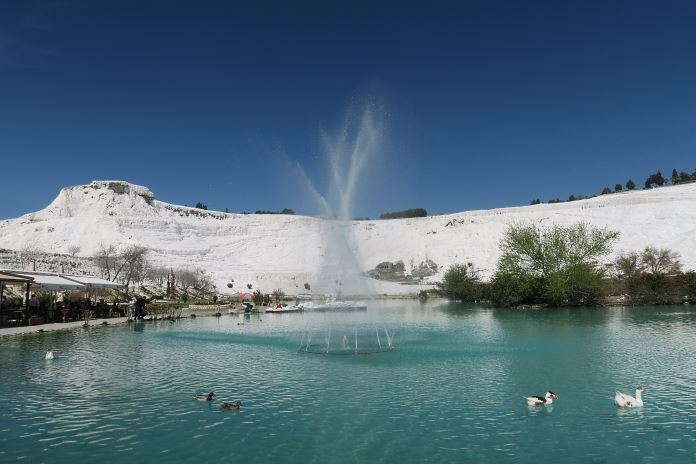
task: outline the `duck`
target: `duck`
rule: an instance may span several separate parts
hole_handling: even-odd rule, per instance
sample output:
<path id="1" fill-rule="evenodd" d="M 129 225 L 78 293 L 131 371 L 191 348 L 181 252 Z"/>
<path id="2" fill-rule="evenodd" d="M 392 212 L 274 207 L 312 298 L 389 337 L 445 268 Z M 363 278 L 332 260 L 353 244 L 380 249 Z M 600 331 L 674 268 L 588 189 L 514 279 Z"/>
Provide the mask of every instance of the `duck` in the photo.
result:
<path id="1" fill-rule="evenodd" d="M 206 395 L 204 394 L 198 394 L 194 396 L 194 399 L 198 401 L 212 401 L 214 396 L 215 396 L 213 392 L 211 392 Z"/>
<path id="2" fill-rule="evenodd" d="M 227 410 L 239 410 L 242 405 L 243 404 L 239 401 L 234 402 L 236 403 L 223 402 L 221 406 L 222 409 Z"/>
<path id="3" fill-rule="evenodd" d="M 54 359 L 54 354 L 52 350 L 50 350 L 46 352 L 45 357 L 46 360 L 50 360 Z"/>
<path id="4" fill-rule="evenodd" d="M 618 391 L 615 392 L 614 402 L 619 408 L 623 408 L 642 407 L 644 404 L 642 398 L 642 393 L 648 390 L 643 387 L 636 387 L 635 398 L 629 395 L 622 393 Z"/>
<path id="5" fill-rule="evenodd" d="M 522 397 L 527 400 L 527 404 L 530 406 L 547 405 L 552 404 L 554 399 L 559 399 L 558 395 L 553 391 L 549 390 L 544 396 L 536 396 Z"/>

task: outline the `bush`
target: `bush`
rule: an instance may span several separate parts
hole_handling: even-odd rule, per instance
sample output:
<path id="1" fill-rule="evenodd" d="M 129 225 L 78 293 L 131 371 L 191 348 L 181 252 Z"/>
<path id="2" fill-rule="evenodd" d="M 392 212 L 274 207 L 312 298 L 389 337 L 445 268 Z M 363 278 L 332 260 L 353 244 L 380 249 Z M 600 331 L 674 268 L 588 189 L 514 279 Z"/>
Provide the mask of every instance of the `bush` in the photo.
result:
<path id="1" fill-rule="evenodd" d="M 677 276 L 677 280 L 681 295 L 686 298 L 689 303 L 694 304 L 696 303 L 696 272 L 692 271 Z"/>
<path id="2" fill-rule="evenodd" d="M 442 281 L 436 285 L 437 291 L 442 295 L 450 299 L 460 301 L 473 301 L 478 299 L 480 291 L 478 273 L 474 270 L 472 262 L 467 264 L 456 264 L 451 266 L 446 272 Z"/>
<path id="3" fill-rule="evenodd" d="M 681 302 L 685 297 L 690 301 L 694 301 L 690 296 L 690 273 L 681 274 L 681 264 L 679 260 L 679 254 L 666 248 L 660 249 L 648 246 L 639 253 L 635 252 L 620 255 L 614 262 L 614 269 L 617 277 L 616 288 L 617 292 L 627 295 L 631 304 L 673 304 Z"/>
<path id="4" fill-rule="evenodd" d="M 497 272 L 493 277 L 489 286 L 489 294 L 488 299 L 497 306 L 504 307 L 511 307 L 525 303 L 529 304 L 533 304 L 541 302 L 541 286 L 538 279 L 514 275 L 506 272 Z"/>

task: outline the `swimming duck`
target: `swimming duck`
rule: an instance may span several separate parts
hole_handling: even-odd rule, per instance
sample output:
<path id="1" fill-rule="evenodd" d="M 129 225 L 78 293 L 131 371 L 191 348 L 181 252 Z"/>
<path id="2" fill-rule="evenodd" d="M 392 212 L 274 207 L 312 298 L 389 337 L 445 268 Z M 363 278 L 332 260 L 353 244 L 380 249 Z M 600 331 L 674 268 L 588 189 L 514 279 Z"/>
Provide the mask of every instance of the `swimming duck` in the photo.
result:
<path id="1" fill-rule="evenodd" d="M 206 395 L 204 394 L 198 394 L 194 396 L 194 399 L 198 401 L 212 401 L 214 396 L 215 396 L 213 392 L 211 392 Z"/>
<path id="2" fill-rule="evenodd" d="M 614 403 L 620 408 L 643 407 L 643 401 L 641 396 L 644 391 L 647 390 L 643 387 L 638 387 L 635 394 L 635 398 L 629 395 L 622 393 L 618 391 L 615 392 Z"/>
<path id="3" fill-rule="evenodd" d="M 544 397 L 538 396 L 522 397 L 527 400 L 527 404 L 530 406 L 544 405 L 548 405 L 553 403 L 553 399 L 558 399 L 558 396 L 554 392 L 549 390 Z"/>
<path id="4" fill-rule="evenodd" d="M 54 359 L 54 354 L 52 350 L 50 350 L 46 352 L 45 357 L 46 360 L 50 360 Z"/>
<path id="5" fill-rule="evenodd" d="M 223 410 L 239 410 L 242 405 L 243 404 L 239 401 L 238 401 L 234 403 L 223 402 L 221 406 Z"/>

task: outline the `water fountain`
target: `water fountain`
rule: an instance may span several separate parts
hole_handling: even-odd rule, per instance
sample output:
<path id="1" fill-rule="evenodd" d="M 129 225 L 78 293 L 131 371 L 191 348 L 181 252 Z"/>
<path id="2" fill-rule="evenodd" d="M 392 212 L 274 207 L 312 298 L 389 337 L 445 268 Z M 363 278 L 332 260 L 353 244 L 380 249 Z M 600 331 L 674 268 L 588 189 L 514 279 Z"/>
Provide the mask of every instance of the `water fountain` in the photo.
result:
<path id="1" fill-rule="evenodd" d="M 311 317 L 306 314 L 307 326 L 301 340 L 299 350 L 306 353 L 329 354 L 363 354 L 393 351 L 393 334 L 373 317 L 350 317 L 348 323 L 343 315 L 345 309 L 365 309 L 366 303 L 340 301 L 348 293 L 368 296 L 376 293 L 371 287 L 371 280 L 364 275 L 353 241 L 351 220 L 355 201 L 365 169 L 380 149 L 383 133 L 383 111 L 379 105 L 369 105 L 359 114 L 349 111 L 337 136 L 324 134 L 323 141 L 328 163 L 330 181 L 327 194 L 322 196 L 307 174 L 301 169 L 300 176 L 327 218 L 322 225 L 324 255 L 319 274 L 324 277 L 317 287 L 331 289 L 328 302 L 322 302 L 319 307 L 325 310 L 321 317 Z M 319 323 L 319 328 L 311 327 L 313 323 Z"/>

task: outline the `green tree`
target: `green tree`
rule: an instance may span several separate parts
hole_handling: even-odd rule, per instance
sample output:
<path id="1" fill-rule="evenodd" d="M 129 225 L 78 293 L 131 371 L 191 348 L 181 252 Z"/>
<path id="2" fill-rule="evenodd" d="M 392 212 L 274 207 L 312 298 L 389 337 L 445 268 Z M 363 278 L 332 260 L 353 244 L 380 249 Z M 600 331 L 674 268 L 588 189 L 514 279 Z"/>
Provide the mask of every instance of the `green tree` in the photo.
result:
<path id="1" fill-rule="evenodd" d="M 496 272 L 491 283 L 491 298 L 496 304 L 509 305 L 524 303 L 545 303 L 557 305 L 574 305 L 591 304 L 599 299 L 606 290 L 603 271 L 599 262 L 611 252 L 613 245 L 619 234 L 607 229 L 591 227 L 583 223 L 571 226 L 554 226 L 544 229 L 534 224 L 514 224 L 509 226 L 500 244 L 501 255 Z"/>
<path id="2" fill-rule="evenodd" d="M 673 168 L 671 176 L 671 180 L 673 185 L 675 185 L 679 183 L 679 175 L 676 169 L 674 168 Z"/>
<path id="3" fill-rule="evenodd" d="M 629 179 L 626 184 L 626 189 L 629 190 L 634 190 L 635 188 L 635 184 L 633 180 L 631 179 Z"/>
<path id="4" fill-rule="evenodd" d="M 480 282 L 478 273 L 474 268 L 472 263 L 465 264 L 454 264 L 446 271 L 443 280 L 436 285 L 438 292 L 444 296 L 452 300 L 463 301 L 473 301 L 479 298 Z"/>
<path id="5" fill-rule="evenodd" d="M 660 171 L 658 170 L 656 173 L 652 174 L 646 179 L 645 184 L 645 188 L 647 189 L 652 187 L 656 185 L 660 186 L 664 185 L 665 181 L 665 180 Z"/>
<path id="6" fill-rule="evenodd" d="M 612 193 L 611 188 L 607 186 L 605 187 L 604 187 L 601 193 L 603 195 L 604 195 Z"/>
<path id="7" fill-rule="evenodd" d="M 618 183 L 617 183 L 614 188 L 615 192 L 621 192 L 623 189 L 622 185 Z"/>

